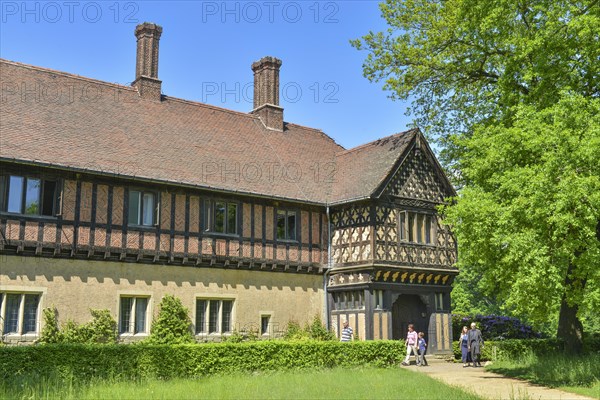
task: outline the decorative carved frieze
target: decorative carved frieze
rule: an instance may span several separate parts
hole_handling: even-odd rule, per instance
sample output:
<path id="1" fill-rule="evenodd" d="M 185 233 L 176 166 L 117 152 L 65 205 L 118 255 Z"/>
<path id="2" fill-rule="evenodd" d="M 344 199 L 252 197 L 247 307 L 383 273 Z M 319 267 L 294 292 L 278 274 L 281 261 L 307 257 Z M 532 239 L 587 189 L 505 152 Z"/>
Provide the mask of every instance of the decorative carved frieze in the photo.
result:
<path id="1" fill-rule="evenodd" d="M 333 274 L 329 277 L 328 286 L 329 287 L 345 285 L 358 285 L 372 282 L 370 273 L 343 273 Z"/>
<path id="2" fill-rule="evenodd" d="M 452 281 L 452 277 L 457 273 L 449 271 L 448 273 L 422 271 L 406 270 L 402 269 L 386 270 L 380 269 L 373 273 L 372 282 L 397 283 L 406 284 L 429 285 L 449 285 Z"/>

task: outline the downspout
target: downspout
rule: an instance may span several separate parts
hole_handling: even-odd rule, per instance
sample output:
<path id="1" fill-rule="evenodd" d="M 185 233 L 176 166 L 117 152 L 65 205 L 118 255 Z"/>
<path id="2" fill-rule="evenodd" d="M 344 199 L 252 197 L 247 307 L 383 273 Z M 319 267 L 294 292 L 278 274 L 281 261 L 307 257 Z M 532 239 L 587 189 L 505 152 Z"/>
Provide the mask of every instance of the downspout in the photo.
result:
<path id="1" fill-rule="evenodd" d="M 326 327 L 328 331 L 332 328 L 330 326 L 329 309 L 329 298 L 327 290 L 327 286 L 331 269 L 331 232 L 330 215 L 330 211 L 329 204 L 327 204 L 326 209 L 328 239 L 327 246 L 327 266 L 324 276 L 323 286 L 325 299 L 325 317 Z"/>

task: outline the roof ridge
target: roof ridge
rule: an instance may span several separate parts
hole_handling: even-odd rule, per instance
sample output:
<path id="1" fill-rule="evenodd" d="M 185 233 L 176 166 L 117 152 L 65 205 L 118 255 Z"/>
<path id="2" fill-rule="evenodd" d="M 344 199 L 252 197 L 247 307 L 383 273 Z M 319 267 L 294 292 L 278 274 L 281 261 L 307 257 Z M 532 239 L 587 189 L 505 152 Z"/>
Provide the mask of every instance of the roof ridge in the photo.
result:
<path id="1" fill-rule="evenodd" d="M 0 63 L 3 63 L 19 67 L 28 69 L 35 70 L 42 72 L 54 74 L 69 78 L 78 79 L 84 81 L 93 82 L 99 84 L 130 90 L 137 93 L 137 89 L 134 87 L 105 81 L 76 74 L 66 72 L 44 67 L 37 66 L 20 62 L 0 58 Z"/>
<path id="2" fill-rule="evenodd" d="M 315 128 L 295 123 L 289 122 L 285 122 L 286 125 L 290 125 L 309 130 L 314 131 L 320 134 L 326 138 L 331 141 L 336 145 L 345 150 L 343 146 L 341 144 L 337 143 L 335 139 L 326 133 L 321 129 L 319 128 Z"/>
<path id="3" fill-rule="evenodd" d="M 362 149 L 368 146 L 370 146 L 374 144 L 379 141 L 389 139 L 398 136 L 407 134 L 412 132 L 416 132 L 420 129 L 418 128 L 411 128 L 411 129 L 383 137 L 374 140 L 346 150 L 336 153 L 336 157 L 348 154 Z"/>

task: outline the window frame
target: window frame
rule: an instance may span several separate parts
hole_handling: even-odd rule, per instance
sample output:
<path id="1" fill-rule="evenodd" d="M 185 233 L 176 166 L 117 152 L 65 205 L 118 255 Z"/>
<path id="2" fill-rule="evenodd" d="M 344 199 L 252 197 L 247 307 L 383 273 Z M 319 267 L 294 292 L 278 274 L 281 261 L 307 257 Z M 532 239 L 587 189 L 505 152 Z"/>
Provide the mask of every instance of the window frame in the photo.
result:
<path id="1" fill-rule="evenodd" d="M 443 292 L 435 292 L 434 295 L 434 300 L 435 310 L 438 311 L 444 311 L 445 309 L 444 305 L 445 303 L 445 297 Z"/>
<path id="2" fill-rule="evenodd" d="M 299 228 L 299 220 L 298 216 L 299 214 L 298 210 L 289 208 L 277 208 L 274 213 L 274 217 L 275 219 L 274 223 L 275 235 L 276 240 L 280 242 L 299 242 L 298 236 Z M 279 237 L 278 225 L 279 217 L 279 213 L 284 213 L 284 238 Z M 289 239 L 288 235 L 290 231 L 288 226 L 289 216 L 292 212 L 294 216 L 294 227 L 293 231 L 294 237 Z"/>
<path id="3" fill-rule="evenodd" d="M 42 291 L 17 291 L 8 290 L 0 292 L 0 321 L 2 321 L 0 328 L 3 337 L 38 337 L 41 333 L 41 305 L 44 292 Z M 7 332 L 6 327 L 8 320 L 6 317 L 7 307 L 7 296 L 18 296 L 18 304 L 16 312 L 16 331 Z M 32 297 L 30 296 L 36 296 L 35 312 L 33 325 L 36 327 L 34 331 L 29 330 L 25 332 L 25 327 L 30 324 L 27 320 L 27 312 L 26 307 L 27 299 Z"/>
<path id="4" fill-rule="evenodd" d="M 437 246 L 436 237 L 437 237 L 435 220 L 436 214 L 422 212 L 403 210 L 398 213 L 397 224 L 399 233 L 398 236 L 398 242 L 430 246 Z"/>
<path id="5" fill-rule="evenodd" d="M 240 218 L 239 216 L 241 207 L 239 201 L 220 199 L 208 199 L 204 201 L 204 228 L 205 232 L 213 234 L 231 236 L 239 236 L 239 224 Z M 224 204 L 223 231 L 216 231 L 217 210 L 217 206 L 218 202 Z M 231 206 L 235 206 L 234 227 L 233 232 L 231 232 L 229 211 Z"/>
<path id="6" fill-rule="evenodd" d="M 0 212 L 15 215 L 21 215 L 29 217 L 52 218 L 56 218 L 59 214 L 58 207 L 60 203 L 59 196 L 61 184 L 61 179 L 49 179 L 39 175 L 25 174 L 21 175 L 17 174 L 7 173 L 0 176 Z M 22 187 L 19 194 L 20 200 L 19 211 L 9 211 L 9 199 L 11 192 L 11 177 L 22 178 Z M 37 213 L 27 213 L 27 189 L 29 180 L 38 180 L 40 184 L 37 195 Z M 50 214 L 43 214 L 44 210 L 47 206 L 44 201 L 46 197 L 46 188 L 49 182 L 55 184 L 51 194 L 52 203 L 49 207 L 51 212 Z"/>
<path id="7" fill-rule="evenodd" d="M 272 313 L 266 312 L 261 312 L 260 315 L 260 335 L 263 336 L 269 336 L 271 335 L 272 327 Z M 266 322 L 266 327 L 265 324 L 265 320 Z"/>
<path id="8" fill-rule="evenodd" d="M 159 225 L 160 217 L 160 195 L 158 191 L 135 187 L 128 188 L 127 201 L 127 227 L 146 228 L 151 228 Z M 143 224 L 144 214 L 144 209 L 143 205 L 144 201 L 144 195 L 151 194 L 154 200 L 154 210 L 152 213 L 152 223 L 149 225 Z M 131 217 L 130 212 L 132 197 L 132 192 L 139 192 L 138 216 L 137 223 L 131 223 L 130 220 Z"/>
<path id="9" fill-rule="evenodd" d="M 119 336 L 147 336 L 150 330 L 149 317 L 151 302 L 151 295 L 126 294 L 122 294 L 119 296 L 118 321 L 118 332 Z M 138 299 L 145 299 L 146 303 L 144 315 L 144 331 L 137 331 L 138 319 Z M 129 313 L 130 313 L 127 330 L 124 329 L 123 324 L 123 298 L 132 299 L 131 305 L 129 307 Z"/>
<path id="10" fill-rule="evenodd" d="M 234 321 L 236 301 L 235 297 L 216 297 L 196 296 L 194 306 L 194 336 L 216 336 L 233 334 L 234 329 Z M 216 309 L 217 317 L 214 322 L 215 330 L 211 330 L 211 308 L 213 304 L 216 304 Z M 228 321 L 226 322 L 224 315 L 224 303 L 228 303 L 231 305 L 229 310 Z M 203 321 L 199 321 L 199 302 L 204 302 L 203 317 Z M 229 329 L 224 331 L 225 323 L 229 324 Z"/>

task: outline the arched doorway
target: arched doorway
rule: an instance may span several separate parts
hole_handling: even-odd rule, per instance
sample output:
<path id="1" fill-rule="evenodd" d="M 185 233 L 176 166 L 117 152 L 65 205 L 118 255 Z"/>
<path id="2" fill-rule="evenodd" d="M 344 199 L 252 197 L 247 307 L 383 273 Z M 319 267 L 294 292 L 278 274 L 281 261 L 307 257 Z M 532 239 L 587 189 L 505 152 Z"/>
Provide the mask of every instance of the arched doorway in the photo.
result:
<path id="1" fill-rule="evenodd" d="M 399 295 L 397 299 L 393 304 L 392 309 L 392 333 L 393 339 L 404 339 L 408 330 L 408 325 L 413 324 L 417 332 L 424 331 L 427 335 L 428 331 L 428 322 L 427 308 L 418 295 Z"/>

